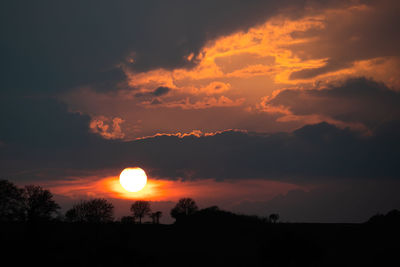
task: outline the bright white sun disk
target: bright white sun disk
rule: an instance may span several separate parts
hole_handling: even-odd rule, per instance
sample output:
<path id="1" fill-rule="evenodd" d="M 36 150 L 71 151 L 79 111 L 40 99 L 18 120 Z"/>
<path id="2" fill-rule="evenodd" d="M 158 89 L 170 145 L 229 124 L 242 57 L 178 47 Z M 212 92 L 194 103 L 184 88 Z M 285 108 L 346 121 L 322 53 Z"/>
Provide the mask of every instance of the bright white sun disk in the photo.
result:
<path id="1" fill-rule="evenodd" d="M 144 188 L 147 182 L 147 178 L 146 174 L 143 169 L 137 167 L 135 168 L 126 168 L 121 172 L 120 177 L 120 183 L 122 187 L 126 190 L 130 192 L 137 192 Z"/>

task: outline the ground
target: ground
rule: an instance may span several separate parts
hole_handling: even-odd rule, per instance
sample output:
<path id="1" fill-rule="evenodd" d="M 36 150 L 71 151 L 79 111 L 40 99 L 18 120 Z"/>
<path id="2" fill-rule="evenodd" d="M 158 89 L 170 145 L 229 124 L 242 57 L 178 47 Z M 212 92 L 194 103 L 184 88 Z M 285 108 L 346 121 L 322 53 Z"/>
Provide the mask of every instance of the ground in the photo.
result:
<path id="1" fill-rule="evenodd" d="M 287 223 L 269 224 L 249 223 L 245 224 L 217 225 L 146 225 L 113 223 L 109 224 L 87 224 L 47 223 L 45 224 L 6 224 L 1 226 L 1 232 L 3 261 L 12 260 L 10 266 L 153 266 L 167 265 L 176 266 L 353 266 L 385 266 L 395 259 L 400 232 L 395 226 L 388 226 L 365 224 L 291 224 Z"/>

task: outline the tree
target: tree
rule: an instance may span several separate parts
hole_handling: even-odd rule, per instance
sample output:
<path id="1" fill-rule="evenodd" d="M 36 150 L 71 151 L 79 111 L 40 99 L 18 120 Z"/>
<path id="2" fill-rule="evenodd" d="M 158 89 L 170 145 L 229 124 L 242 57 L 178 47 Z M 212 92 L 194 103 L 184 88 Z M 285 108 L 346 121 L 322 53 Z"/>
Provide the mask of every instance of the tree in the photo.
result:
<path id="1" fill-rule="evenodd" d="M 156 213 L 155 211 L 156 223 L 159 224 L 160 223 L 160 219 L 162 216 L 162 212 L 161 211 L 157 211 Z"/>
<path id="2" fill-rule="evenodd" d="M 113 218 L 114 208 L 113 204 L 105 199 L 99 198 L 88 200 L 83 200 L 76 204 L 69 210 L 65 214 L 67 220 L 71 222 L 78 222 L 99 223 L 104 223 L 113 221 L 114 217 Z"/>
<path id="3" fill-rule="evenodd" d="M 26 213 L 28 221 L 43 221 L 50 220 L 60 207 L 53 199 L 52 193 L 48 190 L 44 189 L 41 186 L 29 185 L 25 186 L 23 196 L 24 194 L 25 201 Z"/>
<path id="4" fill-rule="evenodd" d="M 146 216 L 146 215 L 150 215 L 151 211 L 150 204 L 148 201 L 139 200 L 132 204 L 130 209 L 133 214 L 133 217 L 139 219 L 139 223 L 141 224 L 142 222 L 142 218 Z"/>
<path id="5" fill-rule="evenodd" d="M 123 216 L 120 221 L 122 222 L 120 223 L 127 224 L 131 224 L 135 223 L 135 218 L 132 216 Z"/>
<path id="6" fill-rule="evenodd" d="M 400 225 L 400 211 L 398 210 L 390 210 L 386 215 L 382 214 L 377 214 L 371 217 L 368 221 L 369 224 L 388 225 L 392 224 L 393 225 Z"/>
<path id="7" fill-rule="evenodd" d="M 10 182 L 6 180 L 0 180 L 0 221 L 20 221 L 24 219 L 25 207 L 24 199 L 23 194 L 23 189 L 18 188 L 17 186 Z"/>
<path id="8" fill-rule="evenodd" d="M 198 208 L 194 200 L 190 198 L 181 198 L 176 205 L 171 211 L 171 216 L 177 220 L 180 218 L 182 218 L 193 214 L 198 211 Z"/>
<path id="9" fill-rule="evenodd" d="M 276 223 L 279 219 L 279 214 L 271 214 L 269 215 L 269 219 L 272 223 Z"/>
<path id="10" fill-rule="evenodd" d="M 162 215 L 162 212 L 160 211 L 156 211 L 158 212 L 151 213 L 150 218 L 151 216 L 153 224 L 159 224 L 159 220 Z"/>

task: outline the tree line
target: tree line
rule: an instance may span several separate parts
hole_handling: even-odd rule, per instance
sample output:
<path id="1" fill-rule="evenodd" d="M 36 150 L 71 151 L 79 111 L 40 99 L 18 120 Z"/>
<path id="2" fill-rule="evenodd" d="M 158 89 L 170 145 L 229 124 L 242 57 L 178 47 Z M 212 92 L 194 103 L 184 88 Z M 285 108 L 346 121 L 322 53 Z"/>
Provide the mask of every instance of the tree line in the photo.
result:
<path id="1" fill-rule="evenodd" d="M 25 186 L 23 189 L 6 180 L 0 180 L 0 221 L 44 221 L 51 220 L 57 213 L 60 208 L 60 206 L 54 201 L 53 196 L 49 190 L 46 190 L 39 186 L 31 185 Z"/>
<path id="2" fill-rule="evenodd" d="M 107 223 L 114 221 L 114 207 L 111 202 L 103 198 L 96 198 L 88 200 L 82 200 L 74 204 L 64 215 L 59 212 L 60 207 L 55 201 L 52 193 L 48 190 L 36 185 L 30 185 L 20 188 L 8 180 L 0 180 L 0 222 L 35 222 L 56 220 L 70 222 Z M 194 200 L 190 198 L 182 198 L 177 203 L 174 208 L 171 209 L 170 214 L 177 222 L 184 222 L 186 221 L 207 223 L 206 221 L 220 222 L 225 223 L 235 221 L 246 222 L 278 223 L 280 214 L 274 213 L 264 218 L 260 218 L 256 216 L 239 215 L 226 211 L 221 210 L 216 206 L 210 207 L 200 210 Z M 130 210 L 132 215 L 124 216 L 120 219 L 120 223 L 137 223 L 141 224 L 144 218 L 149 217 L 153 224 L 159 224 L 162 216 L 162 211 L 152 211 L 150 201 L 139 200 L 132 203 Z M 373 224 L 400 223 L 400 211 L 396 210 L 392 210 L 385 215 L 381 214 L 377 214 L 369 219 L 368 223 Z"/>
<path id="3" fill-rule="evenodd" d="M 0 180 L 0 222 L 32 222 L 58 220 L 69 222 L 104 223 L 114 222 L 114 207 L 111 202 L 103 198 L 96 198 L 88 200 L 81 200 L 73 205 L 64 215 L 59 212 L 60 207 L 55 201 L 52 193 L 48 190 L 36 185 L 30 185 L 20 188 L 8 180 Z M 185 218 L 200 216 L 217 217 L 221 220 L 221 217 L 232 217 L 233 213 L 222 211 L 215 206 L 200 210 L 194 200 L 190 198 L 181 198 L 170 212 L 171 217 L 180 222 L 185 221 Z M 147 217 L 150 218 L 153 224 L 159 224 L 162 216 L 162 211 L 152 211 L 150 201 L 139 200 L 132 203 L 130 209 L 131 215 L 122 217 L 120 223 L 137 223 L 142 224 L 143 219 Z M 268 217 L 262 220 L 274 223 L 279 220 L 279 214 L 272 214 Z"/>
<path id="4" fill-rule="evenodd" d="M 111 202 L 103 198 L 96 198 L 88 200 L 82 200 L 75 204 L 67 211 L 64 216 L 59 212 L 60 207 L 55 201 L 52 193 L 48 190 L 36 185 L 30 185 L 20 188 L 8 180 L 0 180 L 0 222 L 43 221 L 48 221 L 62 218 L 67 222 L 105 223 L 114 221 L 114 207 Z M 139 200 L 133 203 L 130 208 L 131 216 L 125 216 L 120 219 L 122 223 L 137 223 L 141 224 L 143 219 L 147 217 L 151 218 L 153 224 L 159 224 L 163 213 L 160 211 L 152 211 L 151 206 L 149 201 Z M 181 198 L 171 212 L 171 216 L 176 219 L 193 214 L 198 208 L 194 200 L 189 198 Z"/>
<path id="5" fill-rule="evenodd" d="M 73 205 L 73 207 L 66 212 L 65 217 L 65 221 L 70 222 L 77 222 L 100 223 L 105 223 L 114 221 L 114 207 L 112 203 L 105 199 L 101 198 L 96 198 L 89 200 L 83 200 Z M 147 216 L 151 218 L 153 224 L 159 224 L 162 213 L 161 211 L 155 211 L 153 212 L 148 201 L 138 200 L 131 205 L 130 209 L 132 216 L 125 216 L 121 218 L 121 223 L 133 223 L 137 222 L 141 224 L 143 218 L 147 217 Z"/>

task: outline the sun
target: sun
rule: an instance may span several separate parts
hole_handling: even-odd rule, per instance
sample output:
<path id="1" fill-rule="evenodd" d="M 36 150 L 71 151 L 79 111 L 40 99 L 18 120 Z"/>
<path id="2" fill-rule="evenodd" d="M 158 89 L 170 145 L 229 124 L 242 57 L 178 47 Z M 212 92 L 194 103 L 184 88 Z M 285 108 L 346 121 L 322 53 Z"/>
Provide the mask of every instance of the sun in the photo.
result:
<path id="1" fill-rule="evenodd" d="M 130 192 L 137 192 L 141 190 L 146 186 L 147 182 L 147 176 L 144 170 L 140 168 L 136 167 L 134 168 L 126 168 L 121 172 L 120 177 L 120 183 L 122 187 L 126 190 Z"/>

